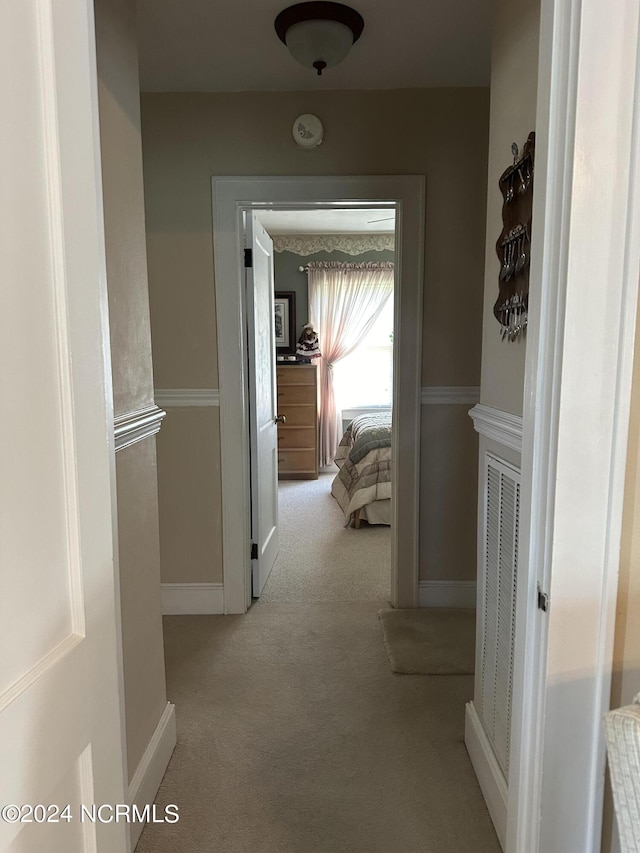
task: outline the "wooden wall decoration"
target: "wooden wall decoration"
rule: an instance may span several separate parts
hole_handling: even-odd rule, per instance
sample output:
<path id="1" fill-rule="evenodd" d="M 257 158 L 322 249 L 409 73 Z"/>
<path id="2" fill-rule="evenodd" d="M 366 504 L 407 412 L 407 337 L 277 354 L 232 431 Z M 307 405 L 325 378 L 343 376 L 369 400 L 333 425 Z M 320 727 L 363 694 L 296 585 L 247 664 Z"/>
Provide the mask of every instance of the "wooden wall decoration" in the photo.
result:
<path id="1" fill-rule="evenodd" d="M 519 156 L 516 143 L 512 147 L 514 162 L 499 178 L 499 187 L 503 197 L 502 217 L 503 229 L 495 245 L 500 262 L 499 283 L 499 296 L 492 310 L 501 327 L 502 340 L 513 341 L 523 334 L 527 326 L 532 215 L 535 133 L 531 132 Z"/>

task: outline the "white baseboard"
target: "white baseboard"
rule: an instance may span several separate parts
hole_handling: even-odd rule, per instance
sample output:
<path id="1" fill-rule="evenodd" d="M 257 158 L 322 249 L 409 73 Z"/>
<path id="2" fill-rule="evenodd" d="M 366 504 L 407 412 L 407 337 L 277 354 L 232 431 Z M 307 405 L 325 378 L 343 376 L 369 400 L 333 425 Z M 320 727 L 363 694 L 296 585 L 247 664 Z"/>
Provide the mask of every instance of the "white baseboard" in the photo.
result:
<path id="1" fill-rule="evenodd" d="M 508 787 L 502 771 L 496 759 L 474 705 L 471 701 L 466 705 L 465 726 L 465 744 L 496 831 L 501 846 L 504 851 L 506 842 Z"/>
<path id="2" fill-rule="evenodd" d="M 131 781 L 128 793 L 130 805 L 136 804 L 140 810 L 145 806 L 153 804 L 177 741 L 176 732 L 175 706 L 168 702 L 165 710 L 147 747 Z M 133 821 L 130 825 L 131 844 L 134 849 L 144 828 L 144 824 Z"/>
<path id="3" fill-rule="evenodd" d="M 184 584 L 161 584 L 161 602 L 163 615 L 224 614 L 224 585 L 220 583 L 186 583 Z"/>
<path id="4" fill-rule="evenodd" d="M 476 581 L 419 581 L 419 607 L 476 608 Z"/>

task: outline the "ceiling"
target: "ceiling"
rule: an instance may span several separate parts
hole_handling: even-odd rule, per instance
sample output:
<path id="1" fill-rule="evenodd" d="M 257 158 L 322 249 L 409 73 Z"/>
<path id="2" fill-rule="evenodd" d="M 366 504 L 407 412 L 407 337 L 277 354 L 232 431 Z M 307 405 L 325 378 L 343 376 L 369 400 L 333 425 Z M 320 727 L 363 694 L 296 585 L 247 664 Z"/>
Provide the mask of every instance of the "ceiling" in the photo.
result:
<path id="1" fill-rule="evenodd" d="M 395 228 L 395 213 L 394 209 L 384 209 L 348 210 L 309 210 L 303 211 L 281 210 L 260 210 L 258 216 L 270 236 L 300 234 L 308 235 L 319 234 L 370 234 L 393 233 Z"/>
<path id="2" fill-rule="evenodd" d="M 364 32 L 345 60 L 319 77 L 293 60 L 275 32 L 273 24 L 276 15 L 290 3 L 285 0 L 137 0 L 141 87 L 142 91 L 269 91 L 414 88 L 452 86 L 489 86 L 490 46 L 493 0 L 396 0 L 394 4 L 380 0 L 355 0 L 353 5 L 365 20 Z"/>

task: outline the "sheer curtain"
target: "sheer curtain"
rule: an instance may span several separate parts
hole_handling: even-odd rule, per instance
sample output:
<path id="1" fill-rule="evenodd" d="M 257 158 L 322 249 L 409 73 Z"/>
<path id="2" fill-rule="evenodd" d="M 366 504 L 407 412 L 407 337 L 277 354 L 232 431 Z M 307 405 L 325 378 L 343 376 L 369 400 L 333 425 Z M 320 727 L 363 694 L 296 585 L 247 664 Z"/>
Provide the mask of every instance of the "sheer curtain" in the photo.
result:
<path id="1" fill-rule="evenodd" d="M 362 341 L 379 315 L 393 291 L 394 266 L 391 262 L 365 263 L 312 262 L 308 264 L 309 304 L 310 320 L 318 333 L 321 352 L 319 382 L 320 390 L 319 445 L 320 466 L 332 464 L 341 437 L 335 400 L 332 371 L 334 364 L 352 352 Z"/>

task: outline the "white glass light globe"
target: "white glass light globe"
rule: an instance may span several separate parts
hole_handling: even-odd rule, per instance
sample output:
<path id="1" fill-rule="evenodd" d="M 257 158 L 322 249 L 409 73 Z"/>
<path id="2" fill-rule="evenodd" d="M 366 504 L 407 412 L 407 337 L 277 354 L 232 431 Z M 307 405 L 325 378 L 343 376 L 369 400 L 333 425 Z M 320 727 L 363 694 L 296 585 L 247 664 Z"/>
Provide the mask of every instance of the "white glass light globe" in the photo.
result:
<path id="1" fill-rule="evenodd" d="M 286 44 L 293 57 L 300 63 L 306 67 L 318 67 L 317 63 L 323 63 L 323 67 L 332 67 L 342 61 L 347 55 L 353 44 L 353 33 L 349 27 L 342 23 L 326 20 L 309 20 L 292 25 L 286 32 Z"/>

